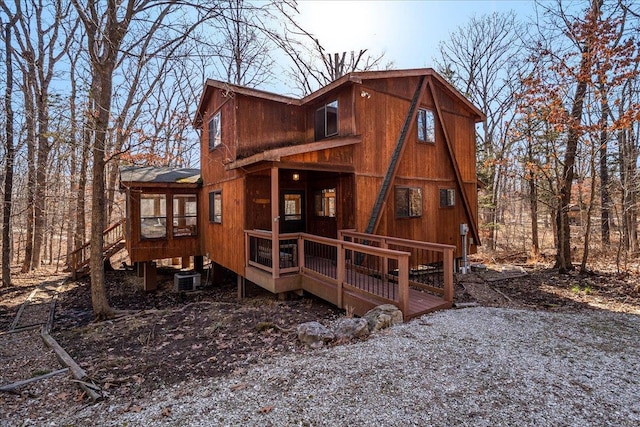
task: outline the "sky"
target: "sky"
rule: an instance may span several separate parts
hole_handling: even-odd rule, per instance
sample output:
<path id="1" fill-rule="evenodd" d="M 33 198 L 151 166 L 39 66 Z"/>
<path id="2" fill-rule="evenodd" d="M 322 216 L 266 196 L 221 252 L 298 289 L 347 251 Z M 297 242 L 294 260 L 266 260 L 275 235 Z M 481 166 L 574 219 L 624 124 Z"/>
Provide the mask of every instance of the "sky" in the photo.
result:
<path id="1" fill-rule="evenodd" d="M 365 47 L 373 53 L 385 51 L 385 63 L 392 60 L 396 69 L 431 67 L 440 41 L 448 39 L 449 34 L 461 26 L 466 24 L 471 16 L 514 10 L 524 20 L 533 15 L 534 3 L 530 0 L 471 0 L 353 1 L 299 0 L 299 7 L 302 26 L 317 36 L 329 53 L 357 51 Z"/>

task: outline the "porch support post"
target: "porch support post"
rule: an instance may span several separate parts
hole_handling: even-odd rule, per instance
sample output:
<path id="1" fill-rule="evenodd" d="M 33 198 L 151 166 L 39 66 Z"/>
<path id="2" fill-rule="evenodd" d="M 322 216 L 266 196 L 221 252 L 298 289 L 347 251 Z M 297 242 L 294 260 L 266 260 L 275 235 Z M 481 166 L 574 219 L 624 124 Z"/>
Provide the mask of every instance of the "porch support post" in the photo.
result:
<path id="1" fill-rule="evenodd" d="M 279 236 L 279 226 L 280 222 L 279 211 L 279 172 L 278 167 L 271 167 L 271 206 L 272 228 L 272 270 L 274 278 L 280 278 L 280 259 Z"/>
<path id="2" fill-rule="evenodd" d="M 444 271 L 443 299 L 449 303 L 453 303 L 454 288 L 453 281 L 453 276 L 454 266 L 453 255 L 454 249 L 445 249 L 443 253 L 444 261 L 443 267 Z"/>
<path id="3" fill-rule="evenodd" d="M 337 283 L 337 304 L 338 308 L 344 308 L 343 295 L 343 284 L 345 280 L 345 273 L 346 253 L 343 242 L 338 242 L 337 267 L 336 275 Z"/>
<path id="4" fill-rule="evenodd" d="M 155 291 L 157 288 L 157 278 L 156 261 L 147 261 L 143 263 L 144 268 L 143 287 L 144 291 Z"/>
<path id="5" fill-rule="evenodd" d="M 402 312 L 405 320 L 408 319 L 409 313 L 409 254 L 405 255 L 401 255 L 398 259 L 398 278 L 399 300 L 400 309 Z"/>

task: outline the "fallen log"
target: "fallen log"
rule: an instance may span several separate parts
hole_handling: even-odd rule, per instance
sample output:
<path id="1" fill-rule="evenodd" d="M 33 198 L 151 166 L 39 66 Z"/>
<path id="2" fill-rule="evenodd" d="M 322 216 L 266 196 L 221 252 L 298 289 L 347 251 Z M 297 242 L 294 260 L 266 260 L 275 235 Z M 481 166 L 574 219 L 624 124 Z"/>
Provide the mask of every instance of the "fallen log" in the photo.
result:
<path id="1" fill-rule="evenodd" d="M 63 348 L 58 344 L 54 338 L 49 335 L 45 327 L 43 327 L 41 333 L 42 338 L 46 345 L 52 349 L 62 364 L 68 367 L 80 386 L 94 402 L 102 399 L 102 396 L 96 391 L 100 388 L 96 386 L 88 387 L 85 383 L 89 379 L 87 374 Z"/>
<path id="2" fill-rule="evenodd" d="M 11 384 L 0 386 L 0 392 L 15 393 L 15 389 L 19 388 L 25 385 L 57 375 L 65 373 L 69 371 L 69 368 L 65 368 L 58 370 L 45 374 L 25 380 L 15 382 Z"/>

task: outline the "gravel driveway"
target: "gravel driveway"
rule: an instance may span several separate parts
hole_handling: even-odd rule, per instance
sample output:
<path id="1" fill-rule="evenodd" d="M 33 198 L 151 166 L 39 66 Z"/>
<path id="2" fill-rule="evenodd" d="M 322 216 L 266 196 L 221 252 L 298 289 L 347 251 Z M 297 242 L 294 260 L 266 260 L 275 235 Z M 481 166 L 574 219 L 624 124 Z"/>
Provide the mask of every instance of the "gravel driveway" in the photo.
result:
<path id="1" fill-rule="evenodd" d="M 216 380 L 186 383 L 156 392 L 145 400 L 123 403 L 108 400 L 57 420 L 50 420 L 50 425 L 146 426 L 151 425 L 191 426 L 404 426 L 408 425 L 425 426 L 638 426 L 640 422 L 640 316 L 597 311 L 561 313 L 478 307 L 471 309 L 443 311 L 376 334 L 367 341 L 267 360 L 243 373 Z"/>

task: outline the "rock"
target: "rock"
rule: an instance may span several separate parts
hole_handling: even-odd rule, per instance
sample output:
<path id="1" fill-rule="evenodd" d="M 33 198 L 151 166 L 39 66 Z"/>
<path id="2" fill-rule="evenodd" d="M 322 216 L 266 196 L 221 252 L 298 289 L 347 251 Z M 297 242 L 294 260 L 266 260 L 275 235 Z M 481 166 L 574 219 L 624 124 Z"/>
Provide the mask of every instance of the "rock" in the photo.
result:
<path id="1" fill-rule="evenodd" d="M 298 338 L 301 342 L 312 348 L 321 348 L 325 342 L 329 342 L 335 339 L 335 334 L 326 327 L 318 322 L 313 321 L 305 323 L 299 324 L 297 328 Z"/>
<path id="2" fill-rule="evenodd" d="M 375 307 L 368 312 L 362 317 L 367 320 L 369 331 L 372 332 L 392 326 L 403 323 L 403 314 L 397 307 L 391 304 L 386 304 Z"/>
<path id="3" fill-rule="evenodd" d="M 362 318 L 340 318 L 333 324 L 331 328 L 338 339 L 345 339 L 349 340 L 351 339 L 365 336 L 369 334 L 368 323 L 366 319 Z"/>

